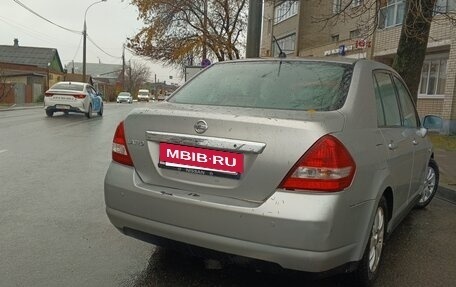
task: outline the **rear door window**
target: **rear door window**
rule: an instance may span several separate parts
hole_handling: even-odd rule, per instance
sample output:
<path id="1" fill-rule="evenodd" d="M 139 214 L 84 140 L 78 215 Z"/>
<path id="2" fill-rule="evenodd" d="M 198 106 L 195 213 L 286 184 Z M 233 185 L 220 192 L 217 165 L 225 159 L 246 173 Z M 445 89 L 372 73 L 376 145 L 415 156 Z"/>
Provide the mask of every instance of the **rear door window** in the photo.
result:
<path id="1" fill-rule="evenodd" d="M 395 87 L 389 73 L 383 72 L 375 72 L 374 75 L 375 81 L 374 81 L 376 97 L 379 97 L 381 103 L 377 102 L 377 111 L 381 107 L 384 113 L 378 112 L 378 122 L 381 123 L 383 122 L 385 126 L 393 127 L 402 125 L 400 110 L 399 105 L 397 99 Z"/>
<path id="2" fill-rule="evenodd" d="M 417 116 L 415 107 L 412 101 L 408 90 L 402 81 L 395 76 L 394 77 L 394 82 L 396 86 L 400 103 L 402 115 L 403 115 L 403 126 L 410 128 L 416 128 L 420 125 L 418 116 Z"/>

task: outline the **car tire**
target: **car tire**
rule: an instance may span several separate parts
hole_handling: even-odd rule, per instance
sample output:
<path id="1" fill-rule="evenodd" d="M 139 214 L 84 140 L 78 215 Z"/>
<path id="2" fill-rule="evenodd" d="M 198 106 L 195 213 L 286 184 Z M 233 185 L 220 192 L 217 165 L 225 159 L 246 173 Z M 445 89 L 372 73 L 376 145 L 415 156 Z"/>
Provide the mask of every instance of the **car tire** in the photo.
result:
<path id="1" fill-rule="evenodd" d="M 68 115 L 70 113 L 68 111 L 64 111 L 64 115 Z"/>
<path id="2" fill-rule="evenodd" d="M 422 194 L 418 202 L 415 207 L 419 209 L 425 208 L 432 200 L 436 193 L 438 188 L 439 182 L 439 169 L 437 164 L 434 159 L 430 159 L 426 172 L 425 176 L 424 185 L 424 189 Z"/>
<path id="3" fill-rule="evenodd" d="M 46 110 L 46 114 L 48 117 L 52 117 L 54 113 L 54 112 L 50 110 Z"/>
<path id="4" fill-rule="evenodd" d="M 86 117 L 90 119 L 92 115 L 92 106 L 90 103 L 88 110 L 88 111 L 89 112 L 85 113 Z"/>
<path id="5" fill-rule="evenodd" d="M 369 239 L 361 261 L 359 263 L 358 267 L 352 274 L 354 282 L 357 286 L 371 286 L 377 277 L 382 257 L 381 257 L 384 245 L 384 240 L 386 236 L 388 219 L 387 221 L 388 208 L 386 200 L 383 195 L 376 209 L 374 219 L 370 231 Z"/>
<path id="6" fill-rule="evenodd" d="M 100 117 L 101 116 L 103 115 L 103 105 L 102 103 L 100 109 L 97 113 Z"/>

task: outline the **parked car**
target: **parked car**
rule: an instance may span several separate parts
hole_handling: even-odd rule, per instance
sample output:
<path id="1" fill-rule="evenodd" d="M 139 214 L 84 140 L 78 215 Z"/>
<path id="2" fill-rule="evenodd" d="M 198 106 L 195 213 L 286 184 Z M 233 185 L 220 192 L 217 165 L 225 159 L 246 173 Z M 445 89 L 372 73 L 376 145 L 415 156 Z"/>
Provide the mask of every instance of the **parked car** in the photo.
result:
<path id="1" fill-rule="evenodd" d="M 159 93 L 157 96 L 157 101 L 162 101 L 166 99 L 166 94 L 164 93 Z"/>
<path id="2" fill-rule="evenodd" d="M 128 92 L 120 92 L 117 97 L 117 98 L 116 102 L 119 103 L 125 102 L 131 104 L 133 101 L 131 94 Z"/>
<path id="3" fill-rule="evenodd" d="M 203 248 L 276 263 L 284 268 L 310 272 L 349 272 L 359 284 L 371 284 L 376 278 L 386 237 L 413 207 L 423 208 L 430 203 L 438 187 L 439 172 L 431 146 L 406 86 L 400 76 L 390 67 L 372 60 L 334 59 L 260 59 L 217 63 L 205 69 L 154 109 L 135 109 L 118 126 L 113 139 L 112 161 L 106 175 L 104 189 L 107 215 L 114 226 L 127 235 L 159 245 L 170 247 L 185 245 L 196 254 Z M 424 120 L 434 121 L 432 115 Z"/>
<path id="4" fill-rule="evenodd" d="M 137 97 L 138 101 L 144 101 L 149 102 L 150 98 L 150 94 L 149 90 L 145 89 L 140 89 L 138 92 L 138 93 Z"/>
<path id="5" fill-rule="evenodd" d="M 93 113 L 96 112 L 99 116 L 103 116 L 103 101 L 98 92 L 90 84 L 78 82 L 58 82 L 45 92 L 44 103 L 44 108 L 47 116 L 52 117 L 55 112 L 62 112 L 66 114 L 70 112 L 80 113 L 84 113 L 87 118 L 91 118 Z"/>

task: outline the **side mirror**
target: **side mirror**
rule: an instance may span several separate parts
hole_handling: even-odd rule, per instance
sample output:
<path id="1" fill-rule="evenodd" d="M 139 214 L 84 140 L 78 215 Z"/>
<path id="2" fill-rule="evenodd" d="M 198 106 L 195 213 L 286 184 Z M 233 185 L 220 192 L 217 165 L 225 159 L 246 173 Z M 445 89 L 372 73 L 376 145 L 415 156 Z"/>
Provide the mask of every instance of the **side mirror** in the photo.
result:
<path id="1" fill-rule="evenodd" d="M 440 132 L 443 126 L 443 122 L 442 118 L 437 116 L 432 115 L 428 115 L 424 117 L 423 123 L 423 127 L 429 130 L 429 131 Z"/>

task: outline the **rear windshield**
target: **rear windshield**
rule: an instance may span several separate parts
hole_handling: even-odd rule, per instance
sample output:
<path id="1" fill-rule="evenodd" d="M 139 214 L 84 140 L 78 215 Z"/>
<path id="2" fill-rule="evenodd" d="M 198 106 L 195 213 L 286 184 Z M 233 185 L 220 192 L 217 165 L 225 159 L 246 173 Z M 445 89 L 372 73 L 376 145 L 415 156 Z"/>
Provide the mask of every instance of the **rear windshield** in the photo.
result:
<path id="1" fill-rule="evenodd" d="M 145 91 L 139 91 L 139 95 L 149 95 L 149 92 Z"/>
<path id="2" fill-rule="evenodd" d="M 53 86 L 52 85 L 52 89 L 68 90 L 75 91 L 83 91 L 84 85 L 79 84 L 63 83 L 58 83 Z"/>
<path id="3" fill-rule="evenodd" d="M 307 110 L 328 111 L 340 109 L 345 101 L 350 83 L 353 69 L 352 65 L 346 64 L 311 61 L 265 61 L 263 62 L 235 62 L 219 64 L 209 67 L 171 97 L 168 101 L 176 103 L 257 108 L 295 110 Z"/>

